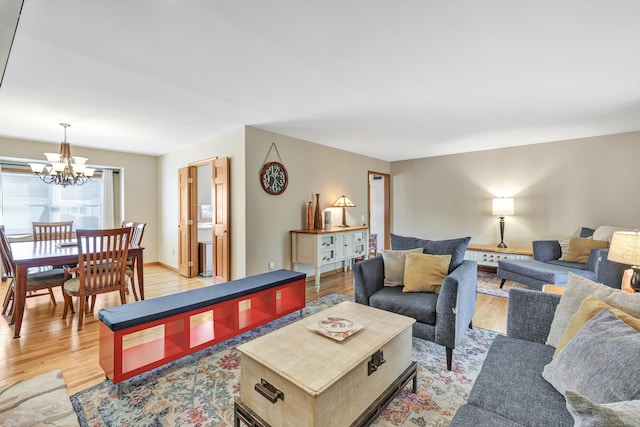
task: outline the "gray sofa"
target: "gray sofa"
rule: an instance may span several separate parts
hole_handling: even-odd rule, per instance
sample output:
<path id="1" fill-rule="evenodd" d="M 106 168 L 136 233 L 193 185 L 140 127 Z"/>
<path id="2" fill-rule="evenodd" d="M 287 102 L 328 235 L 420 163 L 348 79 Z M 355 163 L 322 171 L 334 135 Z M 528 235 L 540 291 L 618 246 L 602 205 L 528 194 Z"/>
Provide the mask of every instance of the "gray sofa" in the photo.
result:
<path id="1" fill-rule="evenodd" d="M 629 268 L 629 266 L 613 262 L 607 260 L 608 249 L 592 249 L 586 264 L 559 260 L 562 254 L 560 245 L 558 240 L 541 240 L 533 242 L 533 259 L 516 261 L 502 260 L 498 262 L 497 276 L 501 278 L 501 288 L 507 279 L 524 284 L 535 290 L 541 290 L 543 285 L 548 283 L 563 285 L 567 283 L 568 273 L 571 272 L 579 276 L 616 288 L 620 288 L 624 270 Z"/>
<path id="2" fill-rule="evenodd" d="M 450 425 L 454 427 L 539 426 L 574 426 L 574 420 L 566 407 L 565 398 L 550 384 L 542 376 L 543 368 L 551 361 L 555 348 L 545 344 L 560 296 L 558 295 L 514 288 L 510 290 L 508 312 L 507 336 L 498 335 L 492 344 L 466 403 L 459 409 Z"/>
<path id="3" fill-rule="evenodd" d="M 450 269 L 443 282 L 439 293 L 421 292 L 404 293 L 401 286 L 390 287 L 384 285 L 384 264 L 382 255 L 355 264 L 353 269 L 355 302 L 400 314 L 417 319 L 412 328 L 413 336 L 428 340 L 446 347 L 447 369 L 451 370 L 453 350 L 471 324 L 472 318 L 475 312 L 477 277 L 477 262 L 463 259 L 470 238 L 433 241 L 392 235 L 392 248 L 400 249 L 424 248 L 424 253 L 439 254 L 452 254 Z"/>

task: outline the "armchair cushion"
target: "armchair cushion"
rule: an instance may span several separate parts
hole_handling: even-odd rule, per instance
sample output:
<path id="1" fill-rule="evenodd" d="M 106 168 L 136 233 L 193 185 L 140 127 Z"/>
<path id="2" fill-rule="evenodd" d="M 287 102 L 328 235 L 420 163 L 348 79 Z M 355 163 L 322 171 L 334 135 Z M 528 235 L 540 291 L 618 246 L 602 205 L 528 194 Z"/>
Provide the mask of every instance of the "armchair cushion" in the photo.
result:
<path id="1" fill-rule="evenodd" d="M 394 250 L 399 249 L 401 250 L 406 249 L 423 248 L 424 253 L 435 255 L 451 255 L 451 261 L 449 267 L 448 273 L 450 273 L 458 267 L 463 262 L 466 250 L 471 238 L 471 237 L 460 238 L 436 241 L 434 240 L 427 240 L 411 237 L 400 236 L 391 233 L 391 245 Z"/>
<path id="2" fill-rule="evenodd" d="M 573 237 L 569 240 L 568 251 L 564 260 L 570 262 L 586 263 L 593 248 L 609 248 L 609 242 L 604 240 L 596 240 L 589 238 Z"/>
<path id="3" fill-rule="evenodd" d="M 438 298 L 438 294 L 425 292 L 412 294 L 410 297 L 402 292 L 402 288 L 398 287 L 385 287 L 374 294 L 369 298 L 370 306 L 414 318 L 418 322 L 432 325 L 436 325 L 436 307 Z"/>
<path id="4" fill-rule="evenodd" d="M 447 276 L 451 258 L 451 255 L 434 255 L 419 253 L 407 253 L 406 257 L 403 292 L 439 292 L 440 288 L 445 277 Z"/>

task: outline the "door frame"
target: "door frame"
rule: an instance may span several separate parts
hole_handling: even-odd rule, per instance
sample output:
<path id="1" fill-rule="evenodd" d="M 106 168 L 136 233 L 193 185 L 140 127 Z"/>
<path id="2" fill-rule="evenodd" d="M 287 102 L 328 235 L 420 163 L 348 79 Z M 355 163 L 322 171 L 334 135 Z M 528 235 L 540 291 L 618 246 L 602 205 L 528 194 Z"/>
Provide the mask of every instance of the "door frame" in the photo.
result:
<path id="1" fill-rule="evenodd" d="M 230 194 L 229 190 L 230 186 L 230 176 L 227 171 L 231 160 L 227 157 L 216 157 L 190 162 L 187 166 L 196 168 L 199 166 L 210 165 L 212 173 L 211 176 L 211 183 L 212 201 L 215 205 L 212 210 L 212 232 L 211 241 L 213 242 L 211 254 L 213 270 L 212 279 L 215 283 L 219 283 L 231 280 L 230 273 L 231 256 L 229 243 L 230 239 L 229 223 L 230 219 Z M 218 201 L 215 193 L 215 169 L 217 164 L 222 160 L 226 160 L 227 174 L 225 200 Z M 192 258 L 197 254 L 197 207 L 198 201 L 196 196 L 189 199 L 189 206 L 188 210 L 193 213 L 193 227 L 189 227 L 189 232 L 188 239 L 191 244 L 190 246 L 194 247 Z M 224 230 L 225 236 L 226 244 L 215 246 L 216 239 L 215 230 L 217 213 L 222 211 L 226 225 Z M 193 192 L 197 195 L 197 172 L 193 177 Z M 192 277 L 197 275 L 197 263 L 193 262 L 196 273 L 186 277 Z M 221 249 L 227 254 L 222 254 L 216 253 Z M 217 262 L 222 259 L 224 266 Z M 218 203 L 221 205 L 221 209 L 216 208 Z"/>
<path id="2" fill-rule="evenodd" d="M 391 189 L 390 185 L 391 175 L 387 173 L 368 171 L 367 176 L 367 222 L 371 227 L 371 195 L 370 180 L 373 175 L 378 175 L 383 177 L 384 181 L 383 192 L 384 190 L 384 199 L 383 203 L 384 215 L 384 245 L 383 249 L 390 249 L 390 193 Z"/>

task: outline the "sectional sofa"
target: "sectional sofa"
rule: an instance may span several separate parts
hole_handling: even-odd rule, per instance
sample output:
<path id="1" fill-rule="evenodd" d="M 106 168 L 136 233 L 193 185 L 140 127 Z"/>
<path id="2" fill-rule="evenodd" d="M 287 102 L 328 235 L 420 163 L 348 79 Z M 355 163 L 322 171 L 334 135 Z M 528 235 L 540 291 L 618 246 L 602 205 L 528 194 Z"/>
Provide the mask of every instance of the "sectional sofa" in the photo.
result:
<path id="1" fill-rule="evenodd" d="M 515 288 L 510 289 L 509 298 L 507 336 L 498 335 L 492 344 L 466 403 L 458 410 L 450 426 L 459 427 L 574 426 L 617 426 L 640 425 L 640 369 L 636 361 L 640 346 L 640 319 L 635 319 L 635 326 L 627 326 L 624 315 L 640 317 L 640 294 L 629 294 L 570 274 L 565 294 L 559 295 Z"/>

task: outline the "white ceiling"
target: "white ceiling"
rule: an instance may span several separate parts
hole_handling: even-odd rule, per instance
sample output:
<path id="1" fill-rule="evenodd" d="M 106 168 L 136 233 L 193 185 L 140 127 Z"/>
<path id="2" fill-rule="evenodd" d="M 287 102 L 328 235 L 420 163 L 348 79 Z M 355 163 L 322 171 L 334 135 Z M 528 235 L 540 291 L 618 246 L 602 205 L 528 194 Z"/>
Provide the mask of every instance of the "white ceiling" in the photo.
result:
<path id="1" fill-rule="evenodd" d="M 417 0 L 250 0 L 222 1 L 200 0 L 26 0 L 0 92 L 0 136 L 59 142 L 64 134 L 59 122 L 71 123 L 67 138 L 74 145 L 159 155 L 245 125 L 253 126 L 389 161 L 640 130 L 640 2 L 635 0 L 439 1 Z"/>

